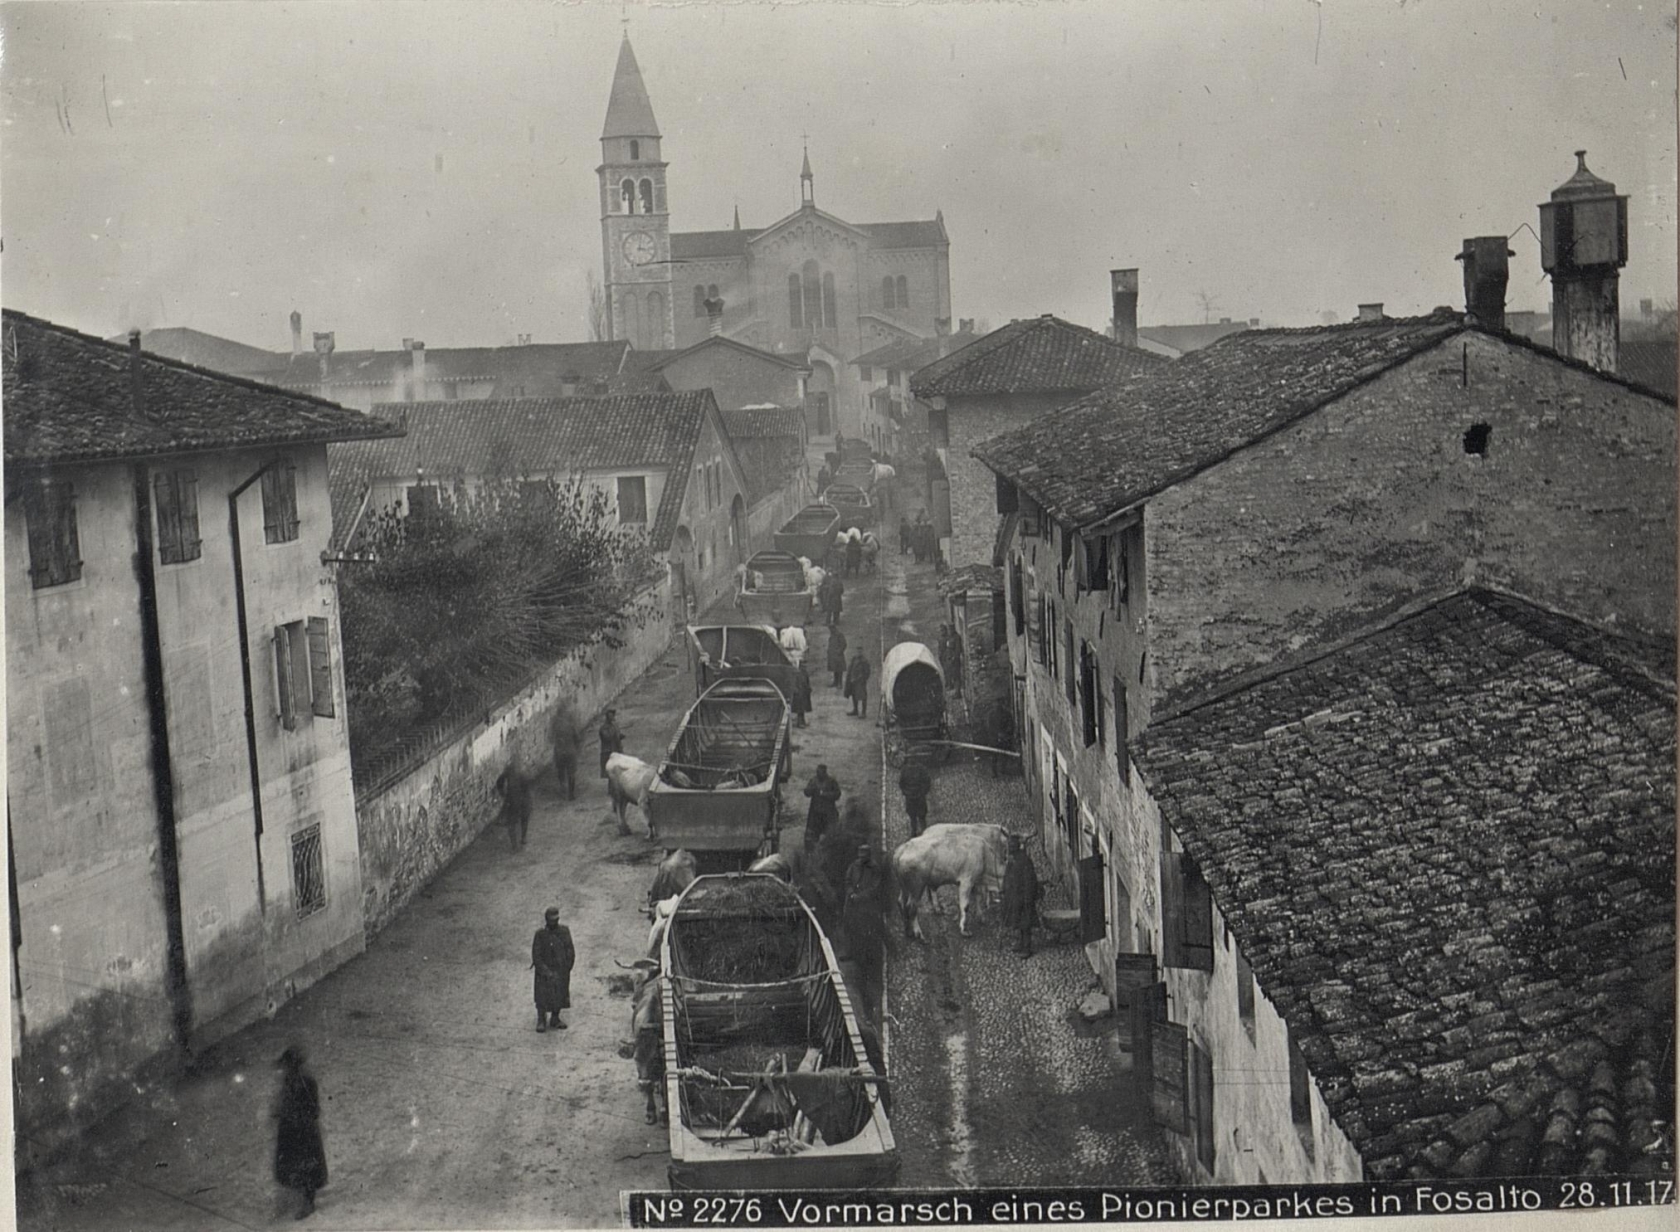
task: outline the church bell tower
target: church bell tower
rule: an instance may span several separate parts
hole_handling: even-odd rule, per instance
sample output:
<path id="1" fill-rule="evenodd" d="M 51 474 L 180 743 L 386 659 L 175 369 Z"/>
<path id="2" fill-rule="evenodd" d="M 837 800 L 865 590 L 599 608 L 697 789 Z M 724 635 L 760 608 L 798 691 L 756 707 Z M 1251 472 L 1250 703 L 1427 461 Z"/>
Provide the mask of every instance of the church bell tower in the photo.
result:
<path id="1" fill-rule="evenodd" d="M 609 338 L 628 340 L 637 350 L 674 349 L 674 323 L 671 290 L 671 260 L 665 162 L 660 158 L 660 133 L 627 32 L 620 47 L 602 138 L 602 162 L 597 170 L 601 195 L 604 278 Z"/>

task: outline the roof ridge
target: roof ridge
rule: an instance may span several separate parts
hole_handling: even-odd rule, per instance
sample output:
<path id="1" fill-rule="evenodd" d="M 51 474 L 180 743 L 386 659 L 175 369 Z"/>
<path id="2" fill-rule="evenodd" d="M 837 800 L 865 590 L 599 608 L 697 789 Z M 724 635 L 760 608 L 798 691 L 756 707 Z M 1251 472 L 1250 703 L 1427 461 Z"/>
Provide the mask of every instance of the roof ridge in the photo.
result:
<path id="1" fill-rule="evenodd" d="M 381 418 L 311 394 L 302 393 L 290 388 L 256 380 L 250 377 L 224 372 L 183 361 L 141 348 L 140 353 L 146 360 L 174 369 L 251 389 L 269 395 L 277 395 L 300 402 L 358 414 L 375 419 Z M 8 320 L 15 319 L 126 355 L 133 349 L 130 344 L 115 342 L 12 308 L 0 309 L 0 319 Z"/>

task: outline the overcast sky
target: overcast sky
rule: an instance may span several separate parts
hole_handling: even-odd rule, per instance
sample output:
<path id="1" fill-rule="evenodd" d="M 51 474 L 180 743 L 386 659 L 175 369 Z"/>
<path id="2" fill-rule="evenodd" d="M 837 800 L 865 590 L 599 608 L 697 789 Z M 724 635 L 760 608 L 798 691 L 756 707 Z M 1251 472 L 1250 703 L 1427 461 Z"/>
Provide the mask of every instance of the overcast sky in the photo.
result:
<path id="1" fill-rule="evenodd" d="M 440 346 L 585 339 L 585 272 L 601 268 L 595 165 L 624 16 L 665 141 L 673 230 L 725 228 L 738 202 L 744 226 L 763 227 L 797 207 L 801 133 L 808 133 L 819 206 L 853 222 L 946 217 L 955 314 L 992 322 L 1050 312 L 1097 327 L 1107 319 L 1107 269 L 1140 266 L 1144 325 L 1228 316 L 1299 325 L 1379 299 L 1395 314 L 1463 303 L 1457 252 L 1464 236 L 1514 233 L 1510 306 L 1544 308 L 1535 206 L 1574 171 L 1573 149 L 1630 198 L 1631 259 L 1621 278 L 1623 308 L 1676 295 L 1675 37 L 1672 5 L 1615 0 L 1222 0 L 863 4 L 315 3 L 16 3 L 3 5 L 4 132 L 0 136 L 4 304 L 95 333 L 180 324 L 283 350 L 292 308 L 344 348 L 395 347 L 408 335 Z"/>

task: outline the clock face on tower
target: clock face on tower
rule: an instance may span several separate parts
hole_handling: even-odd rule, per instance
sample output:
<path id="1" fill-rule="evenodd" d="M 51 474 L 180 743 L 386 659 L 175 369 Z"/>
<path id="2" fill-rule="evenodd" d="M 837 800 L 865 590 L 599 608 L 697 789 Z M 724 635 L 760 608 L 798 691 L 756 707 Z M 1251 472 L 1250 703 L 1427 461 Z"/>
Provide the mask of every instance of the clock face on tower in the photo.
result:
<path id="1" fill-rule="evenodd" d="M 637 231 L 626 235 L 622 242 L 622 250 L 625 258 L 632 266 L 643 266 L 654 260 L 657 252 L 657 247 L 653 236 L 647 232 Z"/>

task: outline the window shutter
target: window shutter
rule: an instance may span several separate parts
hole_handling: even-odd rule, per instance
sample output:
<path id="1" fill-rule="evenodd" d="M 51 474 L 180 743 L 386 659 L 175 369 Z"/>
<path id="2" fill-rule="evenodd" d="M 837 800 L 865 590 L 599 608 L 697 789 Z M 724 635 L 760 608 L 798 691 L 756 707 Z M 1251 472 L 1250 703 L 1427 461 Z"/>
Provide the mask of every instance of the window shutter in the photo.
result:
<path id="1" fill-rule="evenodd" d="M 299 527 L 299 517 L 297 509 L 295 465 L 289 460 L 282 464 L 282 502 L 284 518 L 284 536 L 288 541 L 297 538 Z"/>
<path id="2" fill-rule="evenodd" d="M 1070 706 L 1076 704 L 1076 683 L 1077 661 L 1074 654 L 1075 642 L 1071 617 L 1063 615 L 1066 658 L 1064 662 L 1065 673 L 1064 678 L 1065 693 Z"/>
<path id="3" fill-rule="evenodd" d="M 289 630 L 285 625 L 275 627 L 273 642 L 276 672 L 275 677 L 279 715 L 284 729 L 295 730 L 297 725 L 293 698 L 292 661 Z"/>
<path id="4" fill-rule="evenodd" d="M 1188 1034 L 1184 1025 L 1170 1022 L 1158 1021 L 1153 1024 L 1151 1032 L 1151 1104 L 1156 1123 L 1174 1133 L 1185 1135 L 1188 1131 L 1187 1107 L 1190 1089 L 1188 1070 Z"/>
<path id="5" fill-rule="evenodd" d="M 1108 933 L 1105 915 L 1104 861 L 1099 853 L 1080 860 L 1078 865 L 1081 941 L 1087 944 L 1104 939 Z"/>
<path id="6" fill-rule="evenodd" d="M 164 563 L 175 563 L 181 559 L 180 548 L 179 498 L 175 472 L 159 471 L 154 474 L 153 499 L 157 532 L 157 548 L 160 561 Z"/>
<path id="7" fill-rule="evenodd" d="M 279 473 L 277 468 L 271 468 L 263 473 L 261 484 L 265 541 L 270 543 L 278 541 L 280 537 L 280 524 L 279 496 L 277 482 Z"/>
<path id="8" fill-rule="evenodd" d="M 1072 543 L 1072 562 L 1074 578 L 1074 589 L 1076 595 L 1090 588 L 1090 580 L 1088 550 L 1082 536 L 1076 536 L 1070 532 L 1064 538 L 1064 543 Z M 1068 555 L 1064 550 L 1064 556 Z"/>
<path id="9" fill-rule="evenodd" d="M 1192 1043 L 1189 1050 L 1192 1064 L 1191 1078 L 1194 1085 L 1194 1098 L 1197 1154 L 1202 1166 L 1212 1173 L 1215 1167 L 1216 1149 L 1214 1134 L 1214 1087 L 1212 1058 L 1209 1052 Z"/>
<path id="10" fill-rule="evenodd" d="M 1129 729 L 1127 688 L 1120 674 L 1115 674 L 1113 679 L 1114 728 L 1116 739 L 1116 765 L 1121 784 L 1126 785 L 1129 779 L 1129 750 L 1128 743 Z"/>
<path id="11" fill-rule="evenodd" d="M 307 622 L 307 631 L 313 714 L 323 717 L 334 717 L 333 680 L 328 623 L 324 617 L 310 617 Z"/>
<path id="12" fill-rule="evenodd" d="M 1182 911 L 1183 931 L 1181 935 L 1183 965 L 1189 968 L 1212 972 L 1214 966 L 1211 891 L 1189 858 L 1181 856 L 1182 886 Z"/>
<path id="13" fill-rule="evenodd" d="M 1040 593 L 1034 596 L 1034 601 L 1028 608 L 1028 634 L 1035 660 L 1042 666 L 1047 665 L 1046 640 L 1044 636 L 1045 616 L 1045 596 Z"/>
<path id="14" fill-rule="evenodd" d="M 201 553 L 202 543 L 199 532 L 198 504 L 196 472 L 191 470 L 176 471 L 176 515 L 180 538 L 181 560 L 199 559 Z"/>
<path id="15" fill-rule="evenodd" d="M 1184 934 L 1182 872 L 1181 867 L 1182 857 L 1180 853 L 1164 850 L 1162 856 L 1161 900 L 1163 928 L 1162 947 L 1162 966 L 1167 967 L 1183 967 L 1181 940 Z"/>

